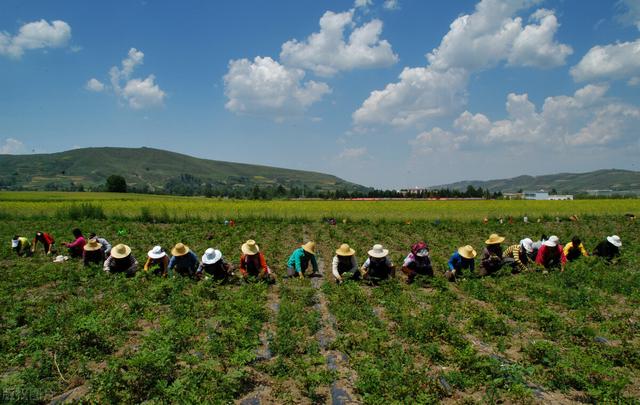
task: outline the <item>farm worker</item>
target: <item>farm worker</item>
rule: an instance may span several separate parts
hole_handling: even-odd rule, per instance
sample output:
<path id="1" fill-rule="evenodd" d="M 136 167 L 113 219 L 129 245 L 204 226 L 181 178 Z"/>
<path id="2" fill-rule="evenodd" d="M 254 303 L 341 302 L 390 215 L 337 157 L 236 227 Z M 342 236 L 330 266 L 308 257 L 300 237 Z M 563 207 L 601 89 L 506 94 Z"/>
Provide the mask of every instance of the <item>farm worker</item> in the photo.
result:
<path id="1" fill-rule="evenodd" d="M 449 271 L 445 272 L 445 277 L 450 281 L 455 281 L 456 277 L 461 274 L 463 269 L 468 269 L 472 272 L 474 271 L 475 263 L 475 258 L 477 254 L 473 247 L 470 244 L 462 247 L 459 247 L 457 251 L 453 253 L 448 262 Z"/>
<path id="2" fill-rule="evenodd" d="M 402 271 L 407 277 L 407 282 L 408 284 L 412 283 L 418 274 L 425 276 L 433 277 L 433 270 L 430 259 L 428 245 L 423 241 L 415 243 L 411 246 L 411 251 L 405 259 L 402 267 Z"/>
<path id="3" fill-rule="evenodd" d="M 559 242 L 559 237 L 552 235 L 546 240 L 538 251 L 536 259 L 536 263 L 540 264 L 545 268 L 545 272 L 549 269 L 560 266 L 562 272 L 567 260 L 562 246 Z"/>
<path id="4" fill-rule="evenodd" d="M 332 273 L 338 284 L 342 284 L 343 280 L 343 273 L 351 273 L 353 279 L 357 279 L 359 275 L 358 268 L 357 259 L 355 255 L 355 250 L 351 248 L 348 244 L 344 243 L 334 252 L 336 253 L 332 261 Z"/>
<path id="5" fill-rule="evenodd" d="M 48 233 L 40 231 L 35 233 L 31 250 L 34 254 L 38 243 L 42 243 L 45 254 L 48 255 L 52 254 L 54 251 L 54 247 L 55 241 L 53 237 Z"/>
<path id="6" fill-rule="evenodd" d="M 594 256 L 602 257 L 608 262 L 612 262 L 616 257 L 620 255 L 620 247 L 622 246 L 622 242 L 619 236 L 615 235 L 607 237 L 605 241 L 600 242 L 596 247 L 593 253 Z"/>
<path id="7" fill-rule="evenodd" d="M 304 272 L 308 267 L 310 262 L 313 269 L 313 274 L 318 273 L 318 267 L 315 255 L 315 242 L 309 240 L 308 242 L 295 250 L 293 252 L 290 256 L 287 263 L 287 273 L 288 277 L 293 277 L 297 272 L 298 278 L 304 278 Z"/>
<path id="8" fill-rule="evenodd" d="M 31 256 L 32 251 L 31 250 L 31 244 L 27 238 L 19 235 L 15 235 L 12 240 L 12 248 L 18 256 Z"/>
<path id="9" fill-rule="evenodd" d="M 587 252 L 579 237 L 574 236 L 571 241 L 564 246 L 564 253 L 568 261 L 573 261 L 577 259 L 581 256 L 588 256 Z"/>
<path id="10" fill-rule="evenodd" d="M 240 267 L 240 271 L 242 278 L 246 280 L 250 277 L 269 282 L 274 282 L 275 278 L 267 264 L 263 254 L 254 240 L 248 240 L 241 246 Z"/>
<path id="11" fill-rule="evenodd" d="M 167 276 L 168 272 L 169 259 L 164 249 L 160 246 L 154 246 L 147 254 L 147 259 L 145 263 L 143 268 L 145 272 L 150 271 L 157 275 Z M 172 272 L 168 275 L 173 275 Z"/>
<path id="12" fill-rule="evenodd" d="M 130 247 L 124 244 L 118 244 L 112 248 L 110 255 L 104 262 L 103 270 L 110 273 L 125 273 L 127 277 L 133 277 L 137 271 L 138 267 L 138 263 L 134 256 L 132 255 Z"/>
<path id="13" fill-rule="evenodd" d="M 201 259 L 201 262 L 196 272 L 196 276 L 199 278 L 204 278 L 207 274 L 216 281 L 228 281 L 231 275 L 231 266 L 224 259 L 220 250 L 212 248 L 208 248 L 203 255 Z"/>
<path id="14" fill-rule="evenodd" d="M 86 241 L 80 229 L 75 227 L 72 232 L 74 236 L 75 240 L 72 242 L 62 243 L 63 246 L 67 247 L 70 257 L 83 257 L 83 248 L 86 243 Z"/>
<path id="15" fill-rule="evenodd" d="M 101 243 L 100 243 L 94 238 L 90 238 L 83 248 L 83 264 L 85 267 L 94 264 L 100 265 L 104 260 L 105 258 Z"/>
<path id="16" fill-rule="evenodd" d="M 502 257 L 503 254 L 501 244 L 505 239 L 497 234 L 493 233 L 485 242 L 485 247 L 483 250 L 483 254 L 480 265 L 479 274 L 481 276 L 486 276 L 491 275 L 500 270 L 504 263 Z"/>
<path id="17" fill-rule="evenodd" d="M 102 250 L 106 258 L 107 257 L 108 257 L 112 248 L 112 245 L 104 238 L 100 236 L 98 236 L 94 233 L 90 233 L 89 238 L 90 239 L 95 238 L 102 246 L 101 250 Z"/>
<path id="18" fill-rule="evenodd" d="M 369 256 L 361 268 L 360 272 L 363 278 L 374 284 L 379 281 L 388 279 L 395 276 L 395 266 L 388 257 L 389 251 L 380 244 L 375 244 L 368 252 Z"/>
<path id="19" fill-rule="evenodd" d="M 505 264 L 511 265 L 514 273 L 517 273 L 527 271 L 527 265 L 530 261 L 529 256 L 527 256 L 533 252 L 533 242 L 529 237 L 521 240 L 519 244 L 509 246 L 503 253 L 503 260 Z"/>
<path id="20" fill-rule="evenodd" d="M 175 270 L 179 275 L 193 277 L 199 265 L 199 261 L 195 253 L 189 249 L 190 248 L 182 243 L 177 243 L 171 251 L 172 255 L 168 267 L 169 270 Z"/>

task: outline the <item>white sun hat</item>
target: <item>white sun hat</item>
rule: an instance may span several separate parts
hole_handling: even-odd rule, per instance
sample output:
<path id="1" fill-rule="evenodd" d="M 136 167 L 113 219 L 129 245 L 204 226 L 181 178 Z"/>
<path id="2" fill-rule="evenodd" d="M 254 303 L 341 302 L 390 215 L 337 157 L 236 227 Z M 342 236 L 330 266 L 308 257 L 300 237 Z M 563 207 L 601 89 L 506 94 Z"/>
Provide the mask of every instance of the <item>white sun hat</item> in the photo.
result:
<path id="1" fill-rule="evenodd" d="M 387 256 L 389 252 L 388 250 L 383 248 L 384 247 L 380 244 L 375 244 L 372 249 L 368 251 L 368 253 L 371 257 L 378 258 L 382 258 Z"/>
<path id="2" fill-rule="evenodd" d="M 161 246 L 155 246 L 149 251 L 148 252 L 148 257 L 152 259 L 159 259 L 165 256 L 166 256 L 166 252 L 163 250 Z"/>
<path id="3" fill-rule="evenodd" d="M 542 243 L 544 244 L 544 245 L 549 247 L 553 247 L 557 246 L 559 242 L 559 238 L 555 235 L 553 235 L 549 237 L 549 239 Z"/>
<path id="4" fill-rule="evenodd" d="M 622 242 L 619 236 L 617 235 L 607 236 L 608 243 L 609 242 L 615 246 L 617 247 L 621 247 L 622 246 Z"/>
<path id="5" fill-rule="evenodd" d="M 528 253 L 532 253 L 533 251 L 533 241 L 529 238 L 525 238 L 520 241 L 521 246 L 523 246 Z"/>
<path id="6" fill-rule="evenodd" d="M 18 247 L 19 243 L 19 240 L 17 239 L 13 239 L 12 242 L 12 248 L 14 248 Z"/>
<path id="7" fill-rule="evenodd" d="M 208 248 L 202 257 L 202 262 L 205 264 L 214 264 L 219 261 L 222 257 L 222 255 L 221 251 L 216 249 L 210 248 Z"/>

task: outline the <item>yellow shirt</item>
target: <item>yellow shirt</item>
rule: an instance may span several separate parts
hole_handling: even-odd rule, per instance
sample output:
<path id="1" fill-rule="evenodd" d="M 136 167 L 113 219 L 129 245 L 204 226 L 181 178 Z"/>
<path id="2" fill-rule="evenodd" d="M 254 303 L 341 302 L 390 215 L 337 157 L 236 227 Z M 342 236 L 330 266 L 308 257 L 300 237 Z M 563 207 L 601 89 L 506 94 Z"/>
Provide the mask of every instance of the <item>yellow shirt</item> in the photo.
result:
<path id="1" fill-rule="evenodd" d="M 565 256 L 567 256 L 571 248 L 573 248 L 573 244 L 571 241 L 564 246 L 564 252 Z M 582 243 L 580 243 L 580 244 L 578 247 L 583 257 L 584 256 L 588 256 L 588 254 Z"/>

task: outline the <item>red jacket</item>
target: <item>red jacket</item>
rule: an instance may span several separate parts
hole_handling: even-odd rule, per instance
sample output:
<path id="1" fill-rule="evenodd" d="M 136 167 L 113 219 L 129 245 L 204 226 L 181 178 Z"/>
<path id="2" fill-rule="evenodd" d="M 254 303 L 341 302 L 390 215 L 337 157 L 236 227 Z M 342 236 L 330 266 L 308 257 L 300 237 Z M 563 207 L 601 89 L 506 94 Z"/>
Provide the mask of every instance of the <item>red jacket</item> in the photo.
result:
<path id="1" fill-rule="evenodd" d="M 560 261 L 563 266 L 567 261 L 566 257 L 564 253 L 563 246 L 559 244 L 554 247 L 550 247 L 543 244 L 538 251 L 535 262 L 539 264 L 545 266 L 550 258 L 550 254 L 555 250 L 557 250 Z"/>

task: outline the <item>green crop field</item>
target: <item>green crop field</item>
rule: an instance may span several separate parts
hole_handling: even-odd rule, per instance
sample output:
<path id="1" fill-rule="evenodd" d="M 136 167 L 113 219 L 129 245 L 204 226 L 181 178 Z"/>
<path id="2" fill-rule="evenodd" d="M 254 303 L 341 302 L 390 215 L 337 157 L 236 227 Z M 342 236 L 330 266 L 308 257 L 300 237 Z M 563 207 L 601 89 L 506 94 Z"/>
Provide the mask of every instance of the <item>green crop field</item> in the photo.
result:
<path id="1" fill-rule="evenodd" d="M 638 403 L 640 392 L 640 222 L 627 219 L 625 213 L 639 213 L 639 200 L 533 202 L 513 201 L 397 202 L 301 201 L 230 201 L 196 198 L 78 193 L 0 193 L 0 397 L 2 403 L 40 403 L 63 399 L 92 403 L 369 403 Z M 32 237 L 36 229 L 51 232 L 59 243 L 71 239 L 71 229 L 78 226 L 87 234 L 94 231 L 114 243 L 128 243 L 140 262 L 153 245 L 160 244 L 166 249 L 183 241 L 200 256 L 208 246 L 220 248 L 229 262 L 237 266 L 242 242 L 253 237 L 278 277 L 275 285 L 233 283 L 224 285 L 181 278 L 163 278 L 140 271 L 133 279 L 104 273 L 101 268 L 84 268 L 78 260 L 55 264 L 39 250 L 32 258 L 17 257 L 9 247 L 14 233 Z M 542 273 L 539 269 L 513 276 L 505 267 L 495 277 L 481 278 L 470 276 L 451 284 L 442 277 L 449 255 L 460 245 L 472 244 L 479 252 L 490 232 L 505 235 L 507 245 L 526 237 L 557 234 L 563 243 L 578 234 L 590 252 L 606 235 L 617 234 L 624 240 L 619 262 L 609 265 L 593 256 L 568 264 L 565 272 Z M 349 281 L 338 287 L 330 276 L 333 251 L 345 241 L 356 250 L 360 265 L 374 242 L 389 248 L 391 259 L 399 266 L 413 241 L 428 241 L 436 275 L 407 286 L 401 273 L 376 288 Z M 284 279 L 287 258 L 292 250 L 310 238 L 316 241 L 323 278 Z M 517 220 L 500 224 L 495 218 L 511 215 Z M 224 226 L 224 218 L 235 218 L 235 226 Z M 337 225 L 330 225 L 322 217 L 336 217 Z M 532 223 L 524 224 L 520 217 L 526 213 Z M 573 213 L 581 218 L 577 222 L 566 220 Z"/>

